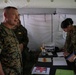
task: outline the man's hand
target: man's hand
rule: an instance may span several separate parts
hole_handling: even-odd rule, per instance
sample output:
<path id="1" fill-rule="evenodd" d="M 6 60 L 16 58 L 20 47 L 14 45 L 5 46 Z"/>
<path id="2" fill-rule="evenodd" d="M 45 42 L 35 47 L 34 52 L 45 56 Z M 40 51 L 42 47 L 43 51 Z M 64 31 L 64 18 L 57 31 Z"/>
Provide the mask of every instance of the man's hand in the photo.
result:
<path id="1" fill-rule="evenodd" d="M 75 59 L 76 55 L 73 54 L 68 60 L 71 62 L 74 62 L 74 57 Z"/>
<path id="2" fill-rule="evenodd" d="M 63 54 L 65 57 L 69 55 L 69 53 L 65 51 Z"/>

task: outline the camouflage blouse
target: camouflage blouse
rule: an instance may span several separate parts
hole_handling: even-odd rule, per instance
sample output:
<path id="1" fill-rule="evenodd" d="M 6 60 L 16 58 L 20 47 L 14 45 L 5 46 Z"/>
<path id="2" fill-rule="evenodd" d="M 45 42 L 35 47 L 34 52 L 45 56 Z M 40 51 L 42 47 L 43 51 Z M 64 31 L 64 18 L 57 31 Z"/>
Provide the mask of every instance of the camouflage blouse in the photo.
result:
<path id="1" fill-rule="evenodd" d="M 75 28 L 71 31 L 67 33 L 66 41 L 64 47 L 69 53 L 75 52 L 76 54 L 76 26 L 73 27 Z"/>
<path id="2" fill-rule="evenodd" d="M 17 40 L 15 35 L 11 29 L 9 29 L 2 24 L 0 26 L 0 59 L 4 73 L 6 74 L 4 75 L 22 75 L 21 72 L 22 68 L 21 67 L 21 52 L 19 46 L 18 40 Z"/>

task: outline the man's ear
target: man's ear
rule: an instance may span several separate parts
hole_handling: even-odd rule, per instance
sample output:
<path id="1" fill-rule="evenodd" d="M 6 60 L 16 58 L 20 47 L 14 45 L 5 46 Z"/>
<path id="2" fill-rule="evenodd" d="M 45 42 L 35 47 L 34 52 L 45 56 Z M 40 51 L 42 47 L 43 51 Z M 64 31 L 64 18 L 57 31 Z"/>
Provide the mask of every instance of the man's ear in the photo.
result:
<path id="1" fill-rule="evenodd" d="M 4 16 L 7 17 L 7 15 L 4 11 Z"/>

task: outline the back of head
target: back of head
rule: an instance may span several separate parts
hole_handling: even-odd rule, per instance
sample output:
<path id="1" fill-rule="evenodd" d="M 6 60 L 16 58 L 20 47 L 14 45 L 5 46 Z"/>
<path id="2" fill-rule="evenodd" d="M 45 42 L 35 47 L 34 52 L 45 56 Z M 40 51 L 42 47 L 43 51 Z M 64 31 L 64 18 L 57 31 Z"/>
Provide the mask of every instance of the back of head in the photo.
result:
<path id="1" fill-rule="evenodd" d="M 73 25 L 73 20 L 70 18 L 66 18 L 63 22 L 62 20 L 61 27 L 62 28 L 66 28 L 70 25 Z"/>

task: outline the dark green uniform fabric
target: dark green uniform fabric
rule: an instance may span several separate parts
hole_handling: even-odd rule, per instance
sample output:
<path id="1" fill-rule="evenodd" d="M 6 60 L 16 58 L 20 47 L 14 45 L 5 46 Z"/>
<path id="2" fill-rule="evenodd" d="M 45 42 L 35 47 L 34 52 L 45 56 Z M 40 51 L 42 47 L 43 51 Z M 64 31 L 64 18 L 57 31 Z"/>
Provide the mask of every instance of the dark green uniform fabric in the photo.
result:
<path id="1" fill-rule="evenodd" d="M 74 26 L 74 29 L 68 33 L 67 34 L 66 40 L 64 48 L 65 48 L 65 51 L 66 49 L 68 53 L 69 51 L 70 55 L 73 51 L 76 56 L 76 26 Z M 70 69 L 74 69 L 75 73 L 76 71 L 76 61 L 72 62 L 67 61 L 69 68 Z"/>
<path id="2" fill-rule="evenodd" d="M 22 61 L 21 56 L 21 52 L 19 47 L 19 43 L 14 33 L 11 29 L 9 29 L 2 24 L 0 26 L 0 58 L 4 73 L 6 74 L 4 75 L 23 75 L 21 74 L 22 70 L 21 63 L 22 62 L 21 59 Z"/>
<path id="3" fill-rule="evenodd" d="M 75 28 L 71 31 L 67 33 L 66 41 L 64 47 L 67 51 L 67 52 L 72 53 L 72 52 L 76 53 L 76 26 L 73 27 Z"/>

